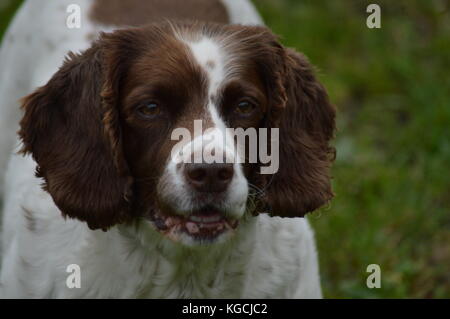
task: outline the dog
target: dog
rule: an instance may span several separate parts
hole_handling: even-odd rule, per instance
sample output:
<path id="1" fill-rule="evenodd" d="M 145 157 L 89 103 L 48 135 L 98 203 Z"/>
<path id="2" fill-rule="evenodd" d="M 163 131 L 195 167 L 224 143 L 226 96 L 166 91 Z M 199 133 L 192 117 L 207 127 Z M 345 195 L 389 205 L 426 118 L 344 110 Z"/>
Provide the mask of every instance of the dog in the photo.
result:
<path id="1" fill-rule="evenodd" d="M 283 47 L 276 36 L 266 28 L 252 4 L 246 0 L 130 0 L 72 0 L 54 1 L 32 0 L 22 6 L 5 36 L 0 54 L 0 115 L 0 173 L 6 172 L 3 185 L 2 262 L 0 277 L 0 297 L 47 298 L 322 298 L 314 235 L 304 215 L 329 202 L 333 196 L 330 184 L 330 168 L 334 158 L 334 148 L 330 145 L 335 129 L 335 110 L 306 57 L 294 50 Z M 257 131 L 257 150 L 267 147 L 278 155 L 279 167 L 271 174 L 263 174 L 264 163 L 260 160 L 250 163 L 244 154 L 253 146 L 237 142 L 233 136 L 224 143 L 219 142 L 230 135 L 228 128 L 268 129 L 266 139 Z M 213 155 L 220 159 L 211 162 L 190 160 L 208 148 L 198 140 L 207 139 Z M 182 142 L 172 137 L 178 127 L 194 136 Z M 79 26 L 69 28 L 67 20 L 78 14 Z M 193 129 L 199 122 L 202 126 L 199 133 Z"/>

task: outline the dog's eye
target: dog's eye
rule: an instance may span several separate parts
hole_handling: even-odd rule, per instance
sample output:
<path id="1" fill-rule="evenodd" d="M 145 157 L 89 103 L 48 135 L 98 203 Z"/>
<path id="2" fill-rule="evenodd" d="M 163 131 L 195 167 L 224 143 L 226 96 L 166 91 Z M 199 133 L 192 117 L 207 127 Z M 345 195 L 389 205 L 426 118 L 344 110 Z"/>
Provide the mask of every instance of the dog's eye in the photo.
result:
<path id="1" fill-rule="evenodd" d="M 256 108 L 256 105 L 253 103 L 249 101 L 245 100 L 239 102 L 235 109 L 235 113 L 239 114 L 237 115 L 247 116 L 253 113 L 253 112 Z"/>
<path id="2" fill-rule="evenodd" d="M 160 114 L 161 112 L 161 107 L 155 102 L 148 102 L 141 104 L 137 109 L 140 114 L 146 118 L 150 119 L 154 118 Z"/>

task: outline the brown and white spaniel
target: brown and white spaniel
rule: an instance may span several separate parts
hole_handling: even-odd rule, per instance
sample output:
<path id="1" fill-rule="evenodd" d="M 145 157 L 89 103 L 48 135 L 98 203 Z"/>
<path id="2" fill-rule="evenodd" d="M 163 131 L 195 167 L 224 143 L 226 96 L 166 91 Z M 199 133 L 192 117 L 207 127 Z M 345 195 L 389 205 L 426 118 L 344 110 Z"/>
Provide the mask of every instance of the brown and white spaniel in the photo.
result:
<path id="1" fill-rule="evenodd" d="M 335 130 L 335 113 L 324 88 L 314 76 L 313 68 L 302 54 L 282 46 L 276 36 L 261 24 L 261 19 L 247 0 L 86 1 L 33 1 L 25 2 L 7 34 L 0 53 L 1 146 L 0 172 L 5 170 L 0 291 L 2 297 L 235 298 L 321 298 L 316 251 L 312 232 L 303 216 L 329 202 L 333 195 L 330 184 L 330 165 L 334 158 L 334 150 L 329 144 Z M 81 17 L 80 29 L 66 26 L 67 7 L 74 4 Z M 277 161 L 276 169 L 267 175 L 262 168 L 271 165 L 258 157 L 263 149 Z M 13 154 L 15 123 L 19 123 L 20 154 Z M 253 133 L 241 139 L 231 136 L 230 128 Z M 215 160 L 207 161 L 202 157 L 208 149 Z M 21 114 L 15 101 L 23 95 Z M 177 132 L 186 133 L 191 138 L 180 140 Z M 7 170 L 5 153 L 10 158 Z M 193 160 L 199 154 L 201 161 Z"/>

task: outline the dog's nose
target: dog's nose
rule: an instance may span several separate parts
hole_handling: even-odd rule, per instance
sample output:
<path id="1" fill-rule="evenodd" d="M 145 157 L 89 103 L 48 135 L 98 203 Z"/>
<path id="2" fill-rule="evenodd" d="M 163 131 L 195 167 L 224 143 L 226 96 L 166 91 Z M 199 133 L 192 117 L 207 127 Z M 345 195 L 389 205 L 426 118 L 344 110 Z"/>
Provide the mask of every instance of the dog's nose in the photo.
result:
<path id="1" fill-rule="evenodd" d="M 187 163 L 184 168 L 186 177 L 189 184 L 193 187 L 200 192 L 222 192 L 226 190 L 233 177 L 234 173 L 233 164 L 223 163 L 214 163 L 210 164 L 198 163 Z"/>

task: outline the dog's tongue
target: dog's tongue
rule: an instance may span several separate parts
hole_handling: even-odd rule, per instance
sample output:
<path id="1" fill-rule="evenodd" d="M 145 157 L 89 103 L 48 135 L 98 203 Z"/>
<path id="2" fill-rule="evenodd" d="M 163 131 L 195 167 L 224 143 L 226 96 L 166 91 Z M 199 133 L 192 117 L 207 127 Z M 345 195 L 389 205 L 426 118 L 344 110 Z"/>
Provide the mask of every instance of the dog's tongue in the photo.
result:
<path id="1" fill-rule="evenodd" d="M 210 211 L 201 211 L 203 212 L 194 213 L 189 216 L 188 219 L 194 222 L 209 223 L 214 223 L 222 221 L 224 217 L 220 212 Z"/>

